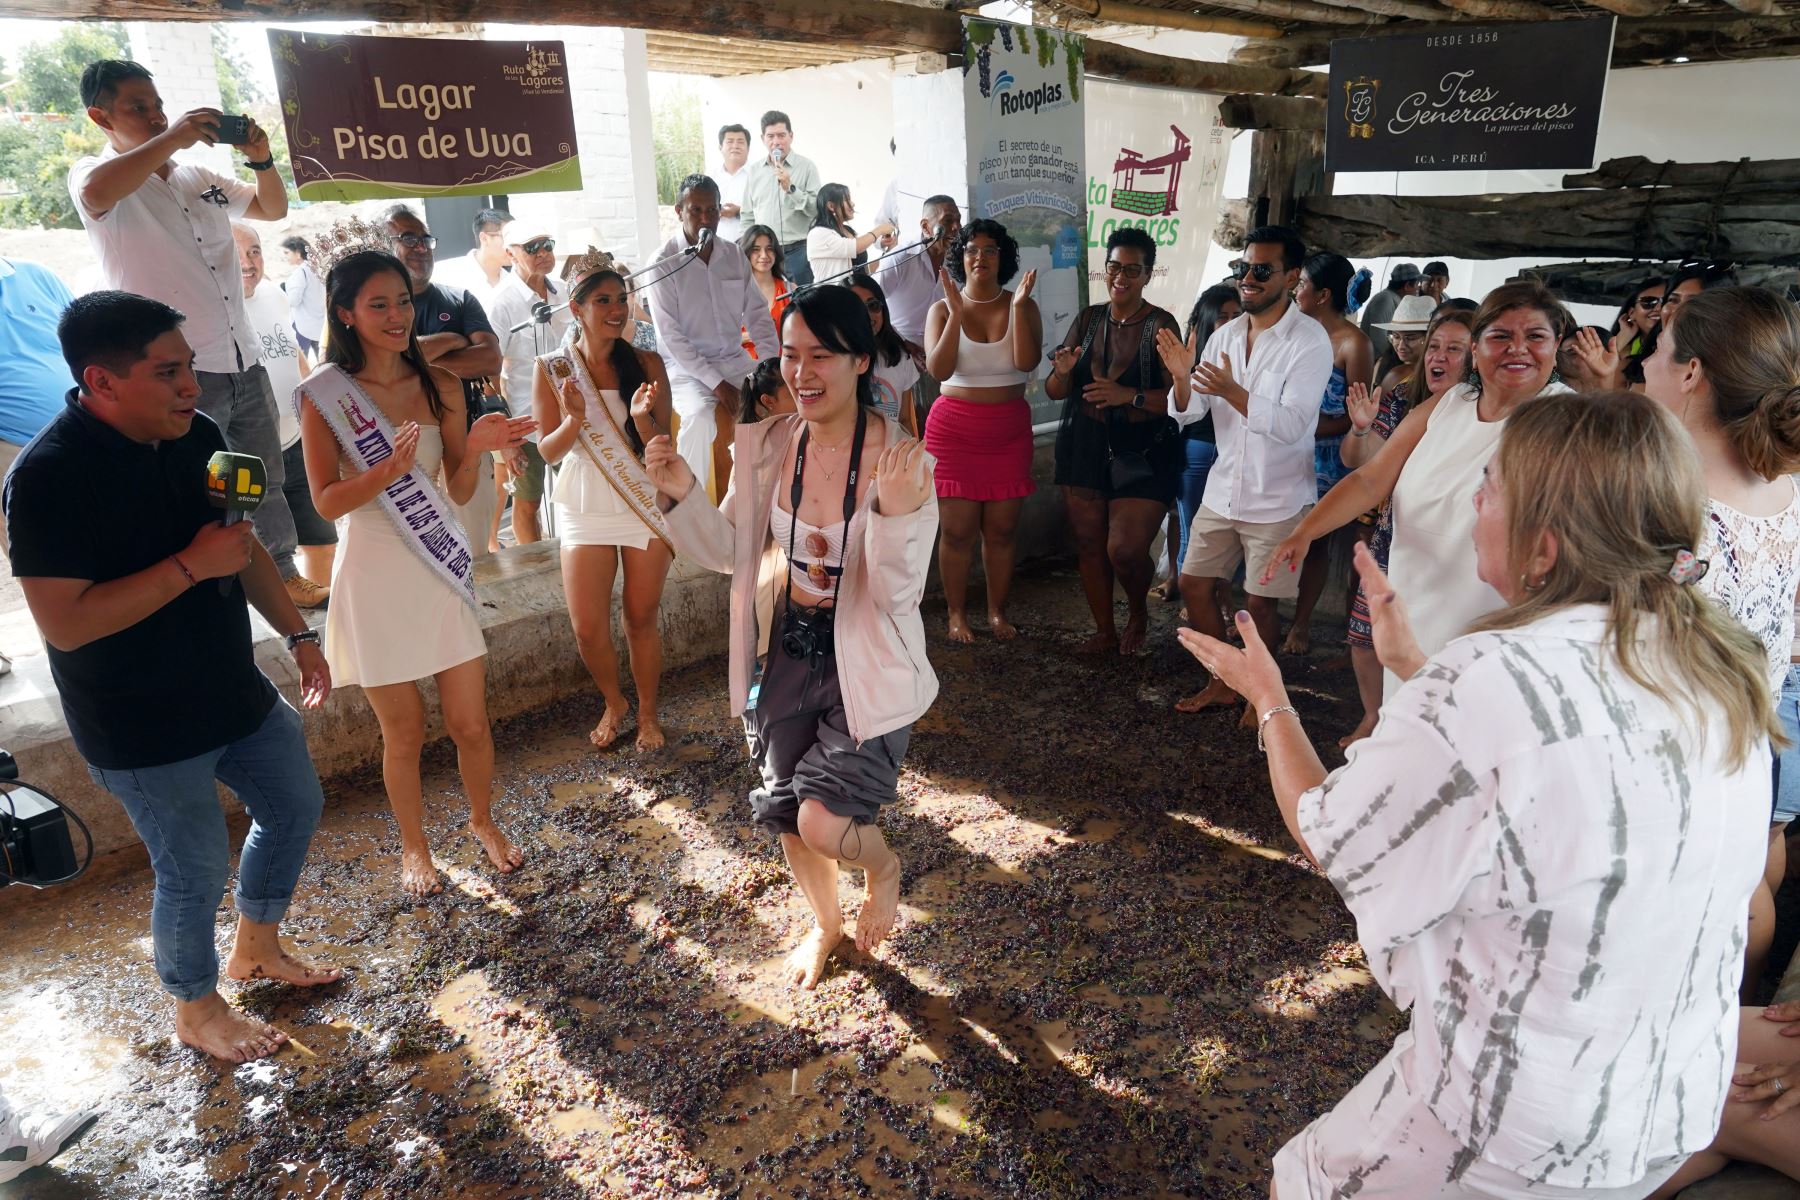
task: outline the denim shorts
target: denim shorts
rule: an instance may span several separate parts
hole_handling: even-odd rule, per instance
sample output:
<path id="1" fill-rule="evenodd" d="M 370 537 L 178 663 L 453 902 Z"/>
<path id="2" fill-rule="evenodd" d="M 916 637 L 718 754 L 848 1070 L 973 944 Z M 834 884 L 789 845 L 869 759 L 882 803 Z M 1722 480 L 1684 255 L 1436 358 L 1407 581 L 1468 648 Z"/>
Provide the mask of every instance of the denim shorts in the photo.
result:
<path id="1" fill-rule="evenodd" d="M 1791 822 L 1800 817 L 1800 664 L 1791 665 L 1778 697 L 1778 715 L 1783 729 L 1792 744 L 1774 758 L 1774 807 L 1772 821 L 1778 824 Z"/>

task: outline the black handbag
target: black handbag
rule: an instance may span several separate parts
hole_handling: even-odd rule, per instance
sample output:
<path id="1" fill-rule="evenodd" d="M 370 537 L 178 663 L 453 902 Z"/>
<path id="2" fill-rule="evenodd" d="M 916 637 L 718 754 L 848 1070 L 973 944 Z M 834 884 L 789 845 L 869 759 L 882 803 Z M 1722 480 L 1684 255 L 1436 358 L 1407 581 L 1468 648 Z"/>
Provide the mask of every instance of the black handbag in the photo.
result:
<path id="1" fill-rule="evenodd" d="M 1153 479 L 1156 472 L 1149 459 L 1147 451 L 1114 449 L 1112 435 L 1116 426 L 1124 423 L 1124 414 L 1115 409 L 1106 414 L 1106 439 L 1110 490 L 1117 492 L 1138 488 Z M 1139 348 L 1139 381 L 1155 378 L 1158 357 L 1155 344 L 1156 323 L 1146 316 Z M 1097 307 L 1083 339 L 1082 355 L 1091 355 L 1096 332 L 1106 320 L 1105 305 Z M 1165 440 L 1172 422 L 1165 418 L 1152 441 L 1152 447 Z"/>

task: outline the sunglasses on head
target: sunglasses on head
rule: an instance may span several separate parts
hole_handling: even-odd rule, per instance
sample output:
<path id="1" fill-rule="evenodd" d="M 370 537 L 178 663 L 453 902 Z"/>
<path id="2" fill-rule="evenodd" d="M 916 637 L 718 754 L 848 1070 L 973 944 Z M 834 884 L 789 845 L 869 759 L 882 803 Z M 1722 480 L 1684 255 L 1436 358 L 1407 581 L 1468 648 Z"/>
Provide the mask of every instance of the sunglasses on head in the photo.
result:
<path id="1" fill-rule="evenodd" d="M 1276 273 L 1277 269 L 1273 264 L 1265 263 L 1248 263 L 1241 260 L 1232 264 L 1232 277 L 1237 280 L 1242 280 L 1248 277 L 1252 277 L 1259 282 L 1266 282 Z"/>
<path id="2" fill-rule="evenodd" d="M 544 237 L 521 244 L 520 249 L 526 254 L 533 255 L 547 251 L 554 251 L 556 244 L 555 238 Z"/>

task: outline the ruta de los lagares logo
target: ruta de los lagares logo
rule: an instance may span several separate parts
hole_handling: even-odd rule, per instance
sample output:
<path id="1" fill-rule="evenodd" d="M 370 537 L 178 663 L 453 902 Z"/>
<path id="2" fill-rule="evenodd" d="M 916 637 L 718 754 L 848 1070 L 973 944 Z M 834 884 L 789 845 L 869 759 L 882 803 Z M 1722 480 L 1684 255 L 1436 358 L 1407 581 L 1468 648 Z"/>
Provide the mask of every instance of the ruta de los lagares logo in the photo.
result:
<path id="1" fill-rule="evenodd" d="M 1345 99 L 1344 116 L 1349 138 L 1372 139 L 1380 80 L 1362 77 L 1345 82 Z"/>
<path id="2" fill-rule="evenodd" d="M 562 54 L 556 50 L 528 43 L 523 65 L 503 64 L 501 69 L 504 77 L 518 83 L 523 92 L 541 94 L 562 94 L 566 89 L 566 73 Z"/>

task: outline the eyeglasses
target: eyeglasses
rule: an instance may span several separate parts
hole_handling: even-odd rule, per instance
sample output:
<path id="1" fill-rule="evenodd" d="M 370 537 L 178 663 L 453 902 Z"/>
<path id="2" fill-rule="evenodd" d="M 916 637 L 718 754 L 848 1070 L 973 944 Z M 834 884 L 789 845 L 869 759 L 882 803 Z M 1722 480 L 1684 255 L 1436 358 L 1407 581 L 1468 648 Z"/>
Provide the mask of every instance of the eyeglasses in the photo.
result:
<path id="1" fill-rule="evenodd" d="M 991 258 L 998 259 L 1000 255 L 1000 247 L 992 246 L 984 246 L 968 245 L 964 250 L 965 257 L 978 259 Z"/>
<path id="2" fill-rule="evenodd" d="M 1146 273 L 1146 268 L 1143 264 L 1109 261 L 1104 264 L 1104 272 L 1109 277 L 1121 275 L 1128 279 L 1137 279 L 1143 277 Z"/>
<path id="3" fill-rule="evenodd" d="M 394 240 L 408 249 L 416 249 L 421 248 L 434 249 L 438 240 L 434 235 L 408 233 L 395 236 Z"/>
<path id="4" fill-rule="evenodd" d="M 884 306 L 881 300 L 874 298 L 870 298 L 865 301 L 865 306 L 868 312 L 872 314 L 881 314 L 884 310 Z"/>
<path id="5" fill-rule="evenodd" d="M 556 243 L 554 238 L 545 237 L 522 244 L 520 248 L 526 255 L 535 255 L 547 251 L 554 251 Z"/>
<path id="6" fill-rule="evenodd" d="M 1273 264 L 1265 263 L 1250 264 L 1241 260 L 1233 263 L 1231 268 L 1233 279 L 1242 280 L 1247 277 L 1252 277 L 1259 282 L 1266 282 L 1275 274 L 1276 268 Z"/>
<path id="7" fill-rule="evenodd" d="M 1637 298 L 1635 302 L 1637 307 L 1641 308 L 1647 311 L 1653 311 L 1660 307 L 1662 303 L 1661 297 L 1645 295 Z"/>

